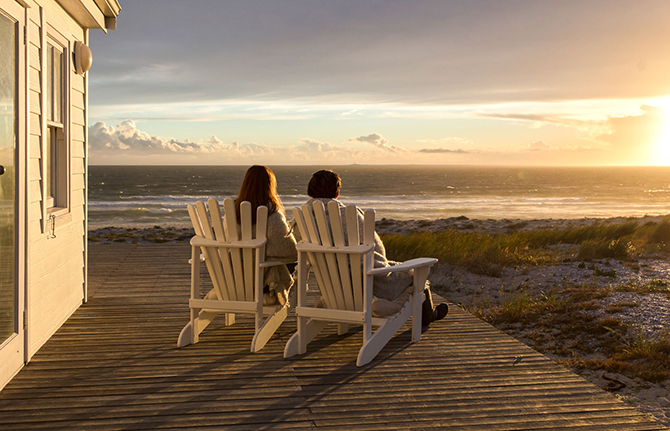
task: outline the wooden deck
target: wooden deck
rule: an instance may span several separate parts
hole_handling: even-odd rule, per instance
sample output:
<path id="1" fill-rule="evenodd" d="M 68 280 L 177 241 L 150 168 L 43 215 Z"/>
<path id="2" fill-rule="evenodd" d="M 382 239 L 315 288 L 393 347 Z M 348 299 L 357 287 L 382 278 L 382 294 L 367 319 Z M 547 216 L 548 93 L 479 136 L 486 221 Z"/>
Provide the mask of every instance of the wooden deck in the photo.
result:
<path id="1" fill-rule="evenodd" d="M 189 294 L 189 245 L 168 244 L 158 245 L 90 245 L 89 301 L 76 312 L 0 394 L 0 430 L 41 429 L 131 430 L 146 429 L 229 429 L 238 430 L 315 428 L 322 429 L 515 429 L 654 430 L 666 428 L 493 327 L 454 307 L 445 321 L 432 325 L 419 343 L 409 345 L 410 329 L 400 332 L 371 364 L 359 369 L 354 365 L 361 334 L 353 329 L 346 337 L 337 337 L 332 331 L 310 344 L 307 355 L 287 360 L 282 358 L 283 345 L 296 327 L 288 320 L 260 354 L 248 353 L 253 331 L 249 318 L 238 318 L 237 325 L 225 328 L 219 318 L 204 332 L 198 345 L 176 349 L 177 336 L 188 319 L 187 301 Z"/>

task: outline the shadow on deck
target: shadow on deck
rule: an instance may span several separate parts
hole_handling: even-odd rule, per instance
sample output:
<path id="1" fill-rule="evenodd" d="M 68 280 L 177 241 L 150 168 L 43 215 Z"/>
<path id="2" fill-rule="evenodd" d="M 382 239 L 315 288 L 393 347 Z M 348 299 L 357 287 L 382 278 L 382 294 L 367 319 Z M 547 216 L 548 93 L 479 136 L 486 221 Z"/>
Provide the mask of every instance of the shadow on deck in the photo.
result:
<path id="1" fill-rule="evenodd" d="M 190 246 L 181 244 L 91 244 L 89 258 L 89 302 L 80 308 L 0 394 L 0 430 L 57 429 L 115 430 L 220 428 L 242 430 L 321 428 L 328 429 L 521 429 L 650 430 L 664 427 L 528 347 L 452 305 L 448 319 L 431 326 L 419 343 L 410 345 L 410 327 L 396 335 L 370 365 L 359 369 L 354 364 L 362 335 L 354 329 L 345 337 L 337 337 L 334 328 L 311 343 L 305 356 L 283 360 L 283 347 L 295 328 L 294 320 L 287 320 L 264 349 L 255 355 L 248 352 L 253 333 L 252 319 L 238 316 L 236 325 L 225 328 L 219 318 L 201 335 L 200 343 L 180 349 L 176 348 L 177 335 L 188 320 Z"/>

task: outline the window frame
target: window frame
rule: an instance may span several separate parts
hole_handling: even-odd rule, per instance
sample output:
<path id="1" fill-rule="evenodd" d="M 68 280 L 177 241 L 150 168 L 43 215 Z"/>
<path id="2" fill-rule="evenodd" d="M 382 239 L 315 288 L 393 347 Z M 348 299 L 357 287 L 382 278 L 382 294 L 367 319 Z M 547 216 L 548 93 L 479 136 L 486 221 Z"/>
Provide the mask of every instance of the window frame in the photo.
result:
<path id="1" fill-rule="evenodd" d="M 69 73 L 72 66 L 69 41 L 59 33 L 52 26 L 47 25 L 43 46 L 45 51 L 43 64 L 45 73 L 43 79 L 44 99 L 44 131 L 42 153 L 42 168 L 44 211 L 43 216 L 45 232 L 48 228 L 46 219 L 70 212 L 70 172 L 71 168 L 70 153 L 70 78 Z M 58 66 L 54 64 L 53 57 L 54 53 L 60 53 L 60 69 L 57 73 Z M 56 85 L 60 91 L 57 96 L 56 92 Z M 60 75 L 57 80 L 56 73 Z"/>

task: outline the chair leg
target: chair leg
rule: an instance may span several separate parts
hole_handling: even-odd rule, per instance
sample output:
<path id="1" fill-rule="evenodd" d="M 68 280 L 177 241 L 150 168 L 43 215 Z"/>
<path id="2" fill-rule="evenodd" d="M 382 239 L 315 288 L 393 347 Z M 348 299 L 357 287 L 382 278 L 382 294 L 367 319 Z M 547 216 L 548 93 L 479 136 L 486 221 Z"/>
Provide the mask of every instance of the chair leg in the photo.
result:
<path id="1" fill-rule="evenodd" d="M 235 314 L 233 313 L 226 313 L 225 316 L 225 325 L 227 326 L 231 326 L 235 324 Z"/>
<path id="2" fill-rule="evenodd" d="M 347 333 L 348 331 L 348 324 L 346 323 L 339 323 L 338 326 L 338 335 L 343 335 Z"/>
<path id="3" fill-rule="evenodd" d="M 408 319 L 412 311 L 411 307 L 407 306 L 391 320 L 389 320 L 380 326 L 364 343 L 359 352 L 357 360 L 357 366 L 360 367 L 367 364 L 373 360 L 381 350 L 396 333 Z"/>
<path id="4" fill-rule="evenodd" d="M 178 338 L 177 347 L 183 347 L 194 343 L 193 336 L 193 330 L 192 323 L 189 321 L 181 331 Z"/>
<path id="5" fill-rule="evenodd" d="M 420 289 L 415 289 L 411 299 L 412 303 L 411 305 L 412 309 L 412 336 L 411 341 L 416 342 L 420 341 L 422 328 L 422 305 L 424 297 L 423 290 L 419 288 Z"/>
<path id="6" fill-rule="evenodd" d="M 214 319 L 219 314 L 215 312 L 209 312 L 201 309 L 196 316 L 184 327 L 180 333 L 178 340 L 178 347 L 183 347 L 187 345 L 194 344 L 198 342 L 199 335 Z M 194 315 L 196 310 L 191 310 Z"/>
<path id="7" fill-rule="evenodd" d="M 423 294 L 426 282 L 430 269 L 429 267 L 423 267 L 415 269 L 413 280 L 414 290 L 412 301 L 412 342 L 418 342 L 421 337 L 422 304 L 424 299 Z"/>
<path id="8" fill-rule="evenodd" d="M 255 353 L 261 350 L 269 340 L 286 318 L 288 314 L 288 306 L 284 306 L 266 319 L 255 334 L 251 344 L 251 352 Z"/>
<path id="9" fill-rule="evenodd" d="M 302 323 L 302 329 L 300 320 L 305 320 L 308 318 L 298 317 L 298 331 L 292 335 L 285 346 L 284 357 L 287 358 L 300 354 L 301 355 L 306 353 L 307 344 L 311 341 L 327 326 L 329 322 L 325 321 L 310 319 L 305 323 Z"/>

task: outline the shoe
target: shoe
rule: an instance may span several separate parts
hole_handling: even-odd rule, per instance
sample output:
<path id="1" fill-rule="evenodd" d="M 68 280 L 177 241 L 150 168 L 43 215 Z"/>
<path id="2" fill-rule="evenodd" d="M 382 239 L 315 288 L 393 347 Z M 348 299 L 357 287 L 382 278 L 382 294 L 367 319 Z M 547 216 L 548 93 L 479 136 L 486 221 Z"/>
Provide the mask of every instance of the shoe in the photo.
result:
<path id="1" fill-rule="evenodd" d="M 447 316 L 449 309 L 447 304 L 445 303 L 439 303 L 435 308 L 433 312 L 434 312 L 434 320 L 440 320 Z"/>
<path id="2" fill-rule="evenodd" d="M 278 300 L 276 294 L 273 292 L 266 292 L 265 294 L 264 292 L 263 305 L 265 306 L 269 306 L 277 304 Z"/>

